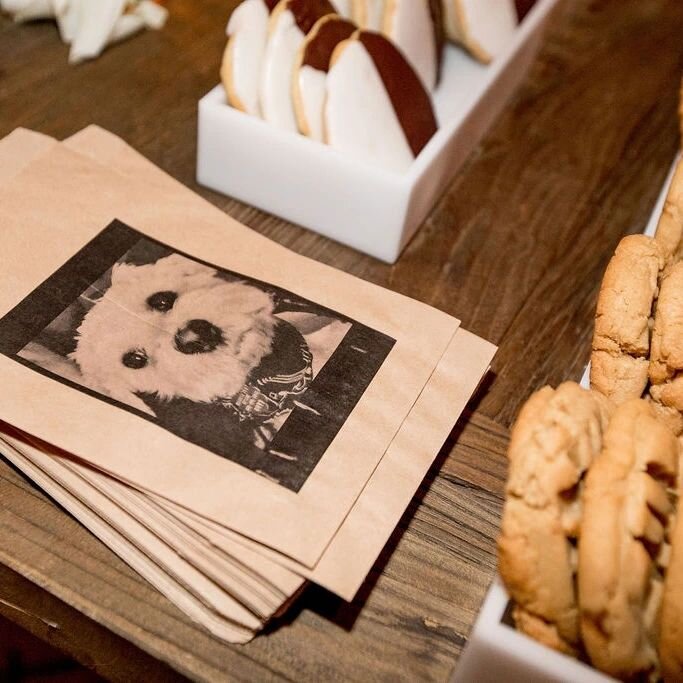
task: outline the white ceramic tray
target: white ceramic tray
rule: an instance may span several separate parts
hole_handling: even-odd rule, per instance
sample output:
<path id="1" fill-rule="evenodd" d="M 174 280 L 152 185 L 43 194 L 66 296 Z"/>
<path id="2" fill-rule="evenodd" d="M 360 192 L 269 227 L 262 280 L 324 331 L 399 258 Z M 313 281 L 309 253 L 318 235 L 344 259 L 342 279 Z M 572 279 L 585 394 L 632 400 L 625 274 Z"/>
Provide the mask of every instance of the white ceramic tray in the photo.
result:
<path id="1" fill-rule="evenodd" d="M 480 613 L 468 640 L 468 644 L 459 661 L 451 683 L 484 683 L 504 681 L 522 681 L 530 683 L 616 683 L 615 679 L 600 673 L 586 664 L 547 648 L 514 629 L 511 618 L 507 614 L 509 598 L 500 578 L 496 577 L 486 597 Z M 649 235 L 654 235 L 678 158 L 676 159 L 661 192 L 644 232 Z M 589 387 L 589 369 L 587 367 L 580 384 L 585 387 Z"/>
<path id="2" fill-rule="evenodd" d="M 489 66 L 481 65 L 454 46 L 446 47 L 441 83 L 435 94 L 435 107 L 440 128 L 406 173 L 395 173 L 350 159 L 327 146 L 277 128 L 227 106 L 222 86 L 217 86 L 199 101 L 197 177 L 199 183 L 308 228 L 392 264 L 424 220 L 452 177 L 484 135 L 526 73 L 538 49 L 546 21 L 558 0 L 537 0 L 506 50 Z"/>

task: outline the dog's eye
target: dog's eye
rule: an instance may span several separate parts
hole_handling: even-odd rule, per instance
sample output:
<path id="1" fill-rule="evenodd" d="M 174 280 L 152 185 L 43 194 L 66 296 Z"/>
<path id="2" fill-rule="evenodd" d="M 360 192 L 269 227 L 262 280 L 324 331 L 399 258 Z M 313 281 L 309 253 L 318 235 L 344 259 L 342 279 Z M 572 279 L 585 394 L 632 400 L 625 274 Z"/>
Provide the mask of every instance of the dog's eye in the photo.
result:
<path id="1" fill-rule="evenodd" d="M 177 298 L 177 293 L 170 291 L 161 291 L 163 292 L 158 292 L 150 296 L 147 300 L 147 304 L 151 309 L 162 312 L 166 312 L 171 310 Z"/>
<path id="2" fill-rule="evenodd" d="M 145 352 L 141 350 L 134 350 L 125 353 L 122 358 L 123 365 L 132 369 L 140 369 L 145 367 L 148 363 L 148 358 Z"/>

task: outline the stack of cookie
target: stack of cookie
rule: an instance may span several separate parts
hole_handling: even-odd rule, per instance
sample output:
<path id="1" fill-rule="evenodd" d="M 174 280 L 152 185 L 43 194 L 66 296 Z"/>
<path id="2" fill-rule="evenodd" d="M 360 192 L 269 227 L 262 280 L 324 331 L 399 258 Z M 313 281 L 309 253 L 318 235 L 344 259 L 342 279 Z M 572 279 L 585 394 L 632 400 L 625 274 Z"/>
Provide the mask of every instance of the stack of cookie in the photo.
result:
<path id="1" fill-rule="evenodd" d="M 436 132 L 437 123 L 429 93 L 437 87 L 443 54 L 443 34 L 462 45 L 479 60 L 487 64 L 507 44 L 530 3 L 516 9 L 512 0 L 485 3 L 463 0 L 245 0 L 234 10 L 227 27 L 228 40 L 220 72 L 229 105 L 287 131 L 297 132 L 338 149 L 351 157 L 396 171 L 404 171 Z"/>
<path id="2" fill-rule="evenodd" d="M 606 270 L 598 300 L 590 372 L 591 387 L 604 394 L 618 404 L 630 399 L 645 396 L 651 401 L 657 413 L 678 436 L 683 432 L 683 380 L 680 374 L 683 369 L 683 233 L 683 164 L 679 164 L 673 178 L 654 238 L 643 235 L 634 235 L 623 238 Z"/>
<path id="3" fill-rule="evenodd" d="M 683 519 L 675 520 L 681 449 L 678 439 L 656 413 L 650 401 L 631 399 L 616 407 L 600 393 L 569 382 L 554 390 L 547 386 L 532 396 L 523 408 L 514 427 L 509 451 L 510 469 L 499 547 L 499 571 L 515 604 L 512 614 L 518 629 L 551 648 L 570 655 L 586 658 L 598 669 L 624 681 L 640 676 L 662 676 L 665 681 L 680 681 L 683 674 Z"/>
<path id="4" fill-rule="evenodd" d="M 557 651 L 588 659 L 596 668 L 622 680 L 643 676 L 669 681 L 683 681 L 683 516 L 677 515 L 677 504 L 683 480 L 680 469 L 683 420 L 683 266 L 681 259 L 683 226 L 683 164 L 678 164 L 654 238 L 642 235 L 623 238 L 605 273 L 598 301 L 591 360 L 590 391 L 570 382 L 554 390 L 547 386 L 528 399 L 513 428 L 509 450 L 509 474 L 499 546 L 499 571 L 514 603 L 513 616 L 518 629 Z"/>

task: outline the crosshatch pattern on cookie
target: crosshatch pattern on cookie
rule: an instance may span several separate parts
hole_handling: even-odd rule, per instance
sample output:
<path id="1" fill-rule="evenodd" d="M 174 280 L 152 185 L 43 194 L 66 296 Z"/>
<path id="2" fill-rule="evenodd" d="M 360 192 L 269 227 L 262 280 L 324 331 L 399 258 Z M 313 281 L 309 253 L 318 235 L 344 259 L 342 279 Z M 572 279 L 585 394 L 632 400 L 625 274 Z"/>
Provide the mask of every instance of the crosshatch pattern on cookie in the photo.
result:
<path id="1" fill-rule="evenodd" d="M 189 257 L 115 220 L 0 321 L 0 352 L 42 374 L 155 423 L 182 438 L 268 478 L 293 491 L 299 491 L 362 396 L 393 347 L 395 340 L 354 320 L 281 288 Z"/>
<path id="2" fill-rule="evenodd" d="M 581 510 L 581 494 L 585 472 L 602 447 L 602 435 L 612 408 L 608 400 L 571 382 L 565 382 L 556 389 L 546 386 L 534 394 L 526 403 L 513 426 L 508 454 L 510 469 L 506 490 L 506 500 L 498 544 L 500 573 L 516 605 L 511 612 L 517 628 L 549 646 L 564 653 L 577 654 L 579 644 L 579 617 L 575 587 L 576 548 Z"/>

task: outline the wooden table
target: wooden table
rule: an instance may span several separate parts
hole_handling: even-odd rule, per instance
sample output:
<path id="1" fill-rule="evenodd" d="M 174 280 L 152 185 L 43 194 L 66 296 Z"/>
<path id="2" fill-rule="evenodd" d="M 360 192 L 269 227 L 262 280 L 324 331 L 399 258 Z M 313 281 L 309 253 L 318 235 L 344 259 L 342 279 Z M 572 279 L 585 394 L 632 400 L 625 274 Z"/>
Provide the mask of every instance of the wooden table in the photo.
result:
<path id="1" fill-rule="evenodd" d="M 565 0 L 555 14 L 543 51 L 520 91 L 446 192 L 396 266 L 390 267 L 252 208 L 198 187 L 194 179 L 197 99 L 215 85 L 231 1 L 170 0 L 171 19 L 163 32 L 145 34 L 111 49 L 93 63 L 69 68 L 66 51 L 50 22 L 18 27 L 0 18 L 0 137 L 23 125 L 62 138 L 93 122 L 116 132 L 168 172 L 241 221 L 294 250 L 430 304 L 462 318 L 463 326 L 501 345 L 489 382 L 454 430 L 417 497 L 356 600 L 350 605 L 313 586 L 287 616 L 245 648 L 222 645 L 198 628 L 64 512 L 0 459 L 0 612 L 113 680 L 170 680 L 179 674 L 206 680 L 446 680 L 453 670 L 495 571 L 495 541 L 501 509 L 508 429 L 522 401 L 541 385 L 579 377 L 587 360 L 597 288 L 605 265 L 620 236 L 643 229 L 677 147 L 676 96 L 683 64 L 683 4 L 678 0 Z"/>

